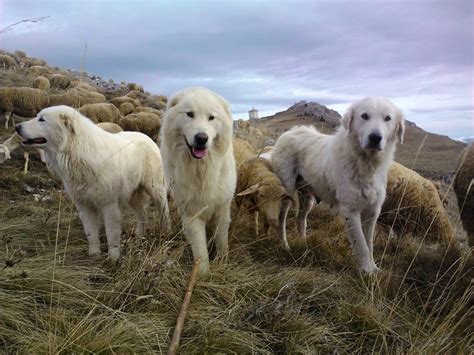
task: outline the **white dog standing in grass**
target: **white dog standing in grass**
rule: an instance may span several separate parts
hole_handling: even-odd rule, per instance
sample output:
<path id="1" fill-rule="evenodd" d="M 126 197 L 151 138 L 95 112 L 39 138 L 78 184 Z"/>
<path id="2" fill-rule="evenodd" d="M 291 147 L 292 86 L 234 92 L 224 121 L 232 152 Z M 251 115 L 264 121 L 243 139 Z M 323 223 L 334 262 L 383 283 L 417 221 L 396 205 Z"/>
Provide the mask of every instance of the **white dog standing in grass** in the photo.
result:
<path id="1" fill-rule="evenodd" d="M 216 245 L 219 257 L 226 257 L 228 250 L 228 230 L 230 222 L 230 207 L 236 185 L 236 175 L 232 141 L 232 118 L 228 103 L 220 96 L 204 88 L 189 88 L 176 94 L 169 100 L 161 131 L 162 139 L 162 152 L 166 178 L 171 190 L 171 193 L 181 215 L 186 239 L 191 245 L 194 258 L 201 258 L 200 271 L 207 272 L 209 268 L 206 228 L 211 232 L 210 237 L 215 237 Z"/>
<path id="2" fill-rule="evenodd" d="M 342 120 L 342 125 L 335 135 L 326 135 L 319 132 L 313 127 L 298 126 L 283 134 L 277 141 L 271 155 L 272 165 L 275 172 L 280 178 L 289 195 L 293 196 L 299 186 L 304 186 L 299 182 L 304 181 L 321 200 L 338 207 L 341 215 L 345 218 L 349 241 L 356 259 L 361 270 L 370 273 L 378 270 L 373 257 L 373 238 L 375 226 L 385 197 L 388 170 L 392 163 L 397 142 L 402 142 L 404 133 L 404 115 L 395 105 L 385 98 L 369 97 L 353 104 L 347 111 Z M 314 203 L 314 197 L 307 188 L 298 192 L 304 194 L 301 199 L 303 212 L 299 214 L 298 227 L 300 234 L 306 238 L 306 218 Z M 285 246 L 289 249 L 286 234 L 286 217 L 292 201 L 286 200 L 283 204 L 279 222 L 279 227 Z"/>
<path id="3" fill-rule="evenodd" d="M 74 109 L 67 106 L 56 106 L 44 109 L 34 119 L 16 125 L 16 132 L 23 138 L 22 145 L 43 148 L 47 166 L 62 179 L 66 191 L 77 207 L 89 244 L 89 256 L 100 255 L 99 230 L 101 226 L 101 215 L 104 220 L 108 246 L 108 255 L 111 260 L 117 260 L 120 255 L 121 217 L 121 205 L 128 203 L 138 218 L 137 234 L 142 235 L 147 222 L 146 211 L 150 198 L 159 208 L 162 215 L 162 227 L 168 230 L 169 224 L 168 209 L 161 157 L 158 146 L 146 135 L 135 132 L 122 132 L 114 134 L 105 131 Z"/>

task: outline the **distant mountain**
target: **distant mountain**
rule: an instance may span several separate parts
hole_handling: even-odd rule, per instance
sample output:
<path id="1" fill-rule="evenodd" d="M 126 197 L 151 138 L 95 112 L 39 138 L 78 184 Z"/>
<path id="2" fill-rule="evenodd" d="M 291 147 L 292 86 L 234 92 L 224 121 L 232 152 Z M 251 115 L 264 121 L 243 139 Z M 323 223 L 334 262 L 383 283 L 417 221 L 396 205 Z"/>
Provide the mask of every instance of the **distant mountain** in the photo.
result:
<path id="1" fill-rule="evenodd" d="M 278 112 L 274 115 L 265 117 L 255 120 L 251 120 L 257 127 L 268 128 L 277 133 L 281 133 L 287 130 L 294 125 L 306 125 L 311 124 L 316 126 L 321 130 L 325 132 L 330 132 L 340 125 L 341 116 L 338 112 L 316 102 L 299 101 L 284 111 Z"/>
<path id="2" fill-rule="evenodd" d="M 465 143 L 451 139 L 449 137 L 428 132 L 419 127 L 413 122 L 407 120 L 404 144 L 397 146 L 396 160 L 406 166 L 412 168 L 427 177 L 435 179 L 450 179 L 457 166 L 457 159 L 466 145 Z M 254 125 L 275 139 L 285 131 L 295 125 L 315 125 L 321 132 L 331 133 L 340 125 L 341 117 L 339 113 L 316 102 L 299 101 L 287 109 L 274 115 L 249 121 Z M 474 136 L 468 139 L 474 140 Z"/>
<path id="3" fill-rule="evenodd" d="M 463 137 L 459 139 L 461 141 L 467 144 L 472 143 L 474 142 L 474 136 L 472 137 Z"/>

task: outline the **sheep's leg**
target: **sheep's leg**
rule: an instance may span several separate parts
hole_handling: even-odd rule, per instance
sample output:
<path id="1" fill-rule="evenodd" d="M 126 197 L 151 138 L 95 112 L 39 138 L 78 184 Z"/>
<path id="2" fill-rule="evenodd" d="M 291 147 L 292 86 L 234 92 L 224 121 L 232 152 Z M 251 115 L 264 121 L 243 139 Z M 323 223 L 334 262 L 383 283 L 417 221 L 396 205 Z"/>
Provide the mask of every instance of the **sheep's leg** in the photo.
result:
<path id="1" fill-rule="evenodd" d="M 24 153 L 23 153 L 25 161 L 24 166 L 24 174 L 26 175 L 28 171 L 29 159 L 29 152 L 26 150 L 24 150 Z"/>
<path id="2" fill-rule="evenodd" d="M 257 238 L 259 235 L 259 213 L 256 209 L 256 211 L 254 211 L 254 214 L 255 234 Z"/>
<path id="3" fill-rule="evenodd" d="M 365 272 L 370 273 L 378 271 L 378 267 L 375 264 L 371 255 L 367 244 L 365 238 L 362 228 L 361 217 L 360 211 L 348 210 L 341 207 L 341 213 L 344 217 L 346 221 L 346 227 L 348 235 L 348 239 L 352 249 L 354 258 L 356 259 L 361 270 Z"/>
<path id="4" fill-rule="evenodd" d="M 9 121 L 11 117 L 12 113 L 12 111 L 6 111 L 4 115 L 5 117 L 5 128 L 8 129 L 9 125 Z"/>
<path id="5" fill-rule="evenodd" d="M 139 190 L 134 193 L 130 201 L 130 205 L 134 212 L 136 216 L 137 220 L 136 235 L 140 236 L 144 235 L 146 227 L 148 221 L 147 217 L 146 208 L 148 204 L 148 197 L 144 190 Z"/>
<path id="6" fill-rule="evenodd" d="M 207 246 L 206 231 L 204 222 L 201 218 L 197 217 L 192 220 L 192 216 L 188 218 L 183 218 L 184 232 L 186 240 L 190 243 L 193 254 L 194 259 L 201 258 L 200 267 L 200 272 L 204 273 L 208 272 L 209 268 L 209 258 Z"/>
<path id="7" fill-rule="evenodd" d="M 296 184 L 297 176 L 295 172 L 295 163 L 291 159 L 287 159 L 289 160 L 283 164 L 279 168 L 276 172 L 286 190 L 288 196 L 294 196 L 296 189 Z M 279 226 L 278 231 L 282 238 L 283 243 L 285 248 L 289 250 L 289 245 L 287 240 L 286 225 L 287 214 L 292 203 L 292 200 L 289 198 L 284 198 L 282 201 L 282 207 L 280 211 L 279 218 Z"/>
<path id="8" fill-rule="evenodd" d="M 288 251 L 289 249 L 289 245 L 287 240 L 286 225 L 286 221 L 288 212 L 291 205 L 291 200 L 289 199 L 284 199 L 282 202 L 282 206 L 279 217 L 279 234 L 281 235 L 284 246 Z"/>
<path id="9" fill-rule="evenodd" d="M 310 194 L 306 194 L 302 191 L 298 191 L 299 206 L 299 210 L 297 224 L 297 228 L 300 235 L 305 239 L 307 238 L 306 230 L 307 228 L 307 217 L 314 206 L 315 200 L 314 196 Z"/>
<path id="10" fill-rule="evenodd" d="M 39 149 L 38 147 L 37 151 L 39 155 L 40 159 L 42 163 L 46 163 L 46 157 L 45 153 L 43 149 Z"/>
<path id="11" fill-rule="evenodd" d="M 374 210 L 364 211 L 362 214 L 362 227 L 366 243 L 368 247 L 371 259 L 375 266 L 375 263 L 373 253 L 373 245 L 376 222 L 380 213 L 380 208 Z"/>
<path id="12" fill-rule="evenodd" d="M 269 235 L 271 225 L 267 218 L 265 216 L 264 221 L 264 233 L 267 238 Z"/>
<path id="13" fill-rule="evenodd" d="M 76 206 L 79 212 L 79 216 L 83 225 L 84 230 L 88 241 L 88 256 L 95 256 L 100 255 L 100 247 L 99 232 L 101 224 L 99 216 L 96 210 L 88 206 L 76 202 Z"/>
<path id="14" fill-rule="evenodd" d="M 120 249 L 121 227 L 121 212 L 118 203 L 114 203 L 103 208 L 102 213 L 104 218 L 108 247 L 108 255 L 111 260 L 114 261 L 118 260 L 120 256 Z"/>

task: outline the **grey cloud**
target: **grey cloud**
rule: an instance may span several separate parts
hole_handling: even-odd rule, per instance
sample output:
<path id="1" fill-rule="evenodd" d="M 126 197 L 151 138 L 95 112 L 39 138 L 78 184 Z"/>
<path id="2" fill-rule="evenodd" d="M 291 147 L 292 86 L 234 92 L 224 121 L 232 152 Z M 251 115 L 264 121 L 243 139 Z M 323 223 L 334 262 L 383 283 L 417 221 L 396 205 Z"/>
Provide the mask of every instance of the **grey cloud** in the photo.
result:
<path id="1" fill-rule="evenodd" d="M 21 48 L 34 56 L 41 57 L 58 66 L 79 68 L 85 42 L 88 46 L 86 70 L 105 78 L 140 82 L 150 91 L 169 95 L 186 86 L 206 86 L 219 92 L 231 102 L 235 112 L 244 112 L 253 105 L 263 111 L 286 107 L 301 99 L 316 100 L 324 104 L 344 104 L 356 97 L 368 95 L 381 95 L 393 97 L 416 97 L 420 95 L 456 97 L 456 102 L 451 109 L 472 107 L 473 35 L 471 27 L 473 20 L 473 6 L 470 1 L 320 1 L 286 2 L 282 1 L 246 2 L 137 1 L 133 2 L 87 1 L 74 2 L 16 0 L 3 3 L 3 23 L 12 23 L 21 18 L 50 15 L 49 19 L 40 25 L 22 28 L 3 36 L 1 45 L 11 50 Z M 419 107 L 410 107 L 412 114 L 433 110 L 423 106 L 425 101 L 420 100 Z"/>

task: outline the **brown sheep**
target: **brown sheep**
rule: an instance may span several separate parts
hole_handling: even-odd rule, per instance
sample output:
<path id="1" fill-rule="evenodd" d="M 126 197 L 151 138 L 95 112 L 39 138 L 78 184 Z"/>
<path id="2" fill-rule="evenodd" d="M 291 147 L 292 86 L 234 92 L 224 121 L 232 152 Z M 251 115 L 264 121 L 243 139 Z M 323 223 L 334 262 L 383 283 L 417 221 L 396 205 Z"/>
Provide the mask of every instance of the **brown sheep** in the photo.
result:
<path id="1" fill-rule="evenodd" d="M 14 52 L 14 54 L 17 58 L 22 59 L 22 58 L 26 58 L 26 53 L 24 51 L 18 50 Z"/>
<path id="2" fill-rule="evenodd" d="M 97 123 L 97 126 L 110 133 L 116 133 L 123 132 L 123 129 L 118 124 L 111 122 L 99 122 L 101 123 Z"/>
<path id="3" fill-rule="evenodd" d="M 250 126 L 250 122 L 242 119 L 239 119 L 237 122 L 237 127 L 243 129 L 248 129 Z"/>
<path id="4" fill-rule="evenodd" d="M 116 106 L 118 109 L 122 103 L 126 102 L 130 103 L 135 106 L 133 107 L 137 107 L 141 106 L 141 104 L 138 100 L 125 96 L 120 96 L 122 97 L 117 97 L 110 99 L 110 102 Z"/>
<path id="5" fill-rule="evenodd" d="M 160 110 L 165 110 L 167 105 L 166 101 L 162 100 L 163 96 L 159 96 L 151 95 L 144 102 L 147 106 Z"/>
<path id="6" fill-rule="evenodd" d="M 166 96 L 162 95 L 155 95 L 157 96 L 153 96 L 157 99 L 155 100 L 161 101 L 165 103 L 167 103 L 167 101 L 168 101 Z"/>
<path id="7" fill-rule="evenodd" d="M 436 188 L 432 182 L 424 178 L 413 170 L 409 169 L 398 163 L 394 162 L 388 174 L 386 194 L 386 198 L 382 208 L 382 212 L 380 216 L 380 221 L 394 226 L 395 229 L 404 233 L 410 232 L 425 235 L 429 239 L 435 241 L 441 240 L 450 241 L 453 237 L 453 230 Z"/>
<path id="8" fill-rule="evenodd" d="M 11 115 L 14 114 L 24 117 L 35 117 L 39 111 L 48 106 L 48 98 L 44 91 L 38 89 L 26 87 L 16 87 L 14 88 L 0 88 L 0 110 L 5 113 L 5 127 L 8 128 L 8 125 Z"/>
<path id="9" fill-rule="evenodd" d="M 138 106 L 140 107 L 136 107 L 133 111 L 135 113 L 144 112 L 153 113 L 161 117 L 162 113 L 162 112 L 156 109 L 150 107 L 142 106 Z"/>
<path id="10" fill-rule="evenodd" d="M 69 88 L 71 85 L 71 79 L 67 76 L 60 74 L 54 74 L 49 78 L 51 86 L 52 87 L 58 89 L 64 90 Z"/>
<path id="11" fill-rule="evenodd" d="M 69 89 L 66 93 L 71 93 L 77 95 L 79 95 L 83 97 L 89 101 L 88 103 L 98 103 L 107 102 L 106 97 L 102 94 L 98 92 L 86 90 L 86 89 L 79 87 L 74 87 L 76 88 Z"/>
<path id="12" fill-rule="evenodd" d="M 138 84 L 134 83 L 130 83 L 126 86 L 130 89 L 128 90 L 135 91 L 144 92 L 144 90 L 142 86 Z"/>
<path id="13" fill-rule="evenodd" d="M 285 188 L 282 185 L 280 179 L 273 173 L 270 162 L 266 159 L 254 158 L 250 158 L 243 162 L 238 170 L 236 202 L 239 207 L 244 206 L 247 210 L 255 212 L 256 233 L 258 236 L 258 212 L 264 214 L 264 228 L 265 234 L 268 234 L 271 225 L 277 229 L 279 215 L 281 207 L 281 201 L 286 198 L 293 199 L 287 195 Z"/>
<path id="14" fill-rule="evenodd" d="M 66 105 L 74 108 L 78 108 L 84 105 L 89 104 L 99 103 L 106 102 L 105 96 L 101 94 L 94 92 L 80 91 L 82 90 L 72 89 L 65 93 L 61 94 L 54 94 L 49 96 L 49 106 Z"/>
<path id="15" fill-rule="evenodd" d="M 32 87 L 35 88 L 46 91 L 46 90 L 50 89 L 50 82 L 47 77 L 41 76 L 39 76 L 35 78 L 32 84 Z"/>
<path id="16" fill-rule="evenodd" d="M 256 152 L 254 148 L 252 147 L 248 141 L 238 138 L 234 138 L 233 141 L 233 149 L 236 165 L 237 171 L 243 162 L 252 157 L 256 157 Z"/>
<path id="17" fill-rule="evenodd" d="M 462 222 L 465 230 L 466 230 L 468 238 L 468 243 L 470 247 L 474 247 L 474 145 L 472 142 L 467 148 L 459 169 L 455 177 L 454 184 L 454 190 L 456 194 Z"/>
<path id="18" fill-rule="evenodd" d="M 146 98 L 147 95 L 145 93 L 138 91 L 133 90 L 126 94 L 125 96 L 130 97 L 134 99 L 138 99 L 138 100 Z"/>
<path id="19" fill-rule="evenodd" d="M 161 120 L 159 116 L 152 113 L 141 112 L 139 113 L 133 113 L 121 118 L 118 124 L 126 131 L 135 131 L 143 133 L 149 136 L 156 142 L 159 137 L 159 133 L 161 125 Z"/>
<path id="20" fill-rule="evenodd" d="M 16 68 L 17 64 L 15 59 L 12 57 L 8 55 L 4 54 L 0 54 L 0 66 L 4 68 L 5 69 Z"/>
<path id="21" fill-rule="evenodd" d="M 42 75 L 47 75 L 51 73 L 50 69 L 42 66 L 33 66 L 28 69 L 28 75 L 35 77 Z"/>
<path id="22" fill-rule="evenodd" d="M 25 67 L 40 66 L 44 66 L 47 64 L 45 60 L 34 58 L 25 58 L 27 57 L 21 59 L 21 60 Z"/>
<path id="23" fill-rule="evenodd" d="M 78 109 L 80 113 L 87 117 L 95 123 L 107 122 L 118 123 L 121 116 L 121 112 L 113 104 L 107 103 L 96 103 L 92 104 L 87 104 Z"/>
<path id="24" fill-rule="evenodd" d="M 80 89 L 82 90 L 94 92 L 98 92 L 98 89 L 92 85 L 81 81 L 77 80 L 71 82 L 71 86 L 74 88 Z"/>
<path id="25" fill-rule="evenodd" d="M 132 104 L 128 102 L 125 102 L 120 105 L 119 109 L 122 115 L 125 116 L 129 114 L 134 112 L 134 108 L 133 104 Z"/>

